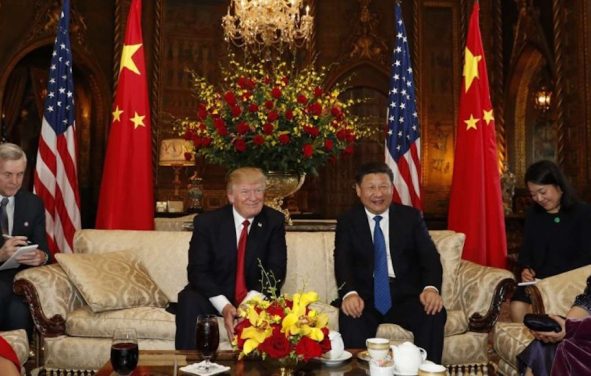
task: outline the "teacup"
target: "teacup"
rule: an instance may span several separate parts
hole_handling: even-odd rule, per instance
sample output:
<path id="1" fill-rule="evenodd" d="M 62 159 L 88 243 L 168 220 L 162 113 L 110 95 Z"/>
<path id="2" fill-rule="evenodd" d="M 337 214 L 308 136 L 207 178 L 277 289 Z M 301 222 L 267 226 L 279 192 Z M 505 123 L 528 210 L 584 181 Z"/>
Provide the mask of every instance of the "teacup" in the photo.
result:
<path id="1" fill-rule="evenodd" d="M 371 358 L 375 360 L 383 360 L 388 355 L 390 348 L 390 343 L 389 339 L 381 338 L 368 338 L 366 341 L 367 350 Z"/>
<path id="2" fill-rule="evenodd" d="M 328 359 L 339 359 L 342 355 L 344 351 L 344 345 L 342 337 L 340 333 L 336 331 L 331 330 L 328 335 L 331 343 L 331 350 L 327 352 L 323 355 L 323 358 Z"/>
<path id="3" fill-rule="evenodd" d="M 428 361 L 426 361 L 419 367 L 418 376 L 443 376 L 447 375 L 447 370 L 445 366 Z"/>
<path id="4" fill-rule="evenodd" d="M 395 368 L 394 367 L 394 363 L 389 357 L 385 360 L 375 360 L 373 359 L 369 361 L 370 376 L 393 376 Z"/>

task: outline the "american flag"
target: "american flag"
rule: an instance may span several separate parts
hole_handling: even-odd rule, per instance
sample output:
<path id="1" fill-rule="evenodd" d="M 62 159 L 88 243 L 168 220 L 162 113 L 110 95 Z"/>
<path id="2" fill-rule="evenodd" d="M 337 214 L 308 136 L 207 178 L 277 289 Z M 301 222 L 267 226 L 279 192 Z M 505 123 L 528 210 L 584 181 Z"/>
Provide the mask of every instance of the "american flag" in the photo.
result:
<path id="1" fill-rule="evenodd" d="M 69 35 L 69 18 L 70 0 L 64 0 L 51 60 L 39 144 L 34 181 L 34 191 L 44 202 L 46 213 L 46 227 L 49 248 L 52 253 L 61 252 L 73 252 L 73 238 L 75 230 L 80 228 L 80 202 L 78 189 L 76 156 L 77 152 L 75 129 L 74 89 L 72 69 L 72 58 Z"/>
<path id="2" fill-rule="evenodd" d="M 401 6 L 398 2 L 395 6 L 396 38 L 393 54 L 388 103 L 387 123 L 388 130 L 385 142 L 385 160 L 394 173 L 394 186 L 393 201 L 422 209 L 420 194 L 420 135 L 419 120 L 417 115 L 413 77 L 407 38 L 402 16 Z"/>

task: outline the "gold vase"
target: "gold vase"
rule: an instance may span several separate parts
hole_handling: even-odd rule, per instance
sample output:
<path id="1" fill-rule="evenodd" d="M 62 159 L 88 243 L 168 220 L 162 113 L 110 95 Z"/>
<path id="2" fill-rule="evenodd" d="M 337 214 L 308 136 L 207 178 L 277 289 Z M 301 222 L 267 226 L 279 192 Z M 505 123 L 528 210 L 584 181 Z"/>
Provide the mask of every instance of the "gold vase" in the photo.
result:
<path id="1" fill-rule="evenodd" d="M 299 190 L 303 184 L 305 179 L 305 173 L 300 174 L 296 172 L 286 172 L 269 171 L 265 173 L 267 177 L 267 187 L 265 193 L 265 203 L 266 205 L 283 213 L 287 224 L 291 225 L 292 223 L 288 208 L 282 209 L 284 198 L 293 194 Z"/>

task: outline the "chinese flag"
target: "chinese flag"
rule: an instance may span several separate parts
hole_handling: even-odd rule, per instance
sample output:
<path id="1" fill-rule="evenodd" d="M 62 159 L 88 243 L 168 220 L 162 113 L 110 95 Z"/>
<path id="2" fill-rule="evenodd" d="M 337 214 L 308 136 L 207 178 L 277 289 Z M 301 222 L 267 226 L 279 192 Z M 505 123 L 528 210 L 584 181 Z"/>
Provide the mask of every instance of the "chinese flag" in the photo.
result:
<path id="1" fill-rule="evenodd" d="M 152 138 L 143 41 L 141 27 L 141 0 L 132 0 L 128 18 L 121 58 L 119 76 L 112 115 L 112 120 L 107 149 L 101 186 L 96 224 L 96 228 L 150 230 L 154 229 L 152 155 L 151 142 Z"/>
<path id="2" fill-rule="evenodd" d="M 499 267 L 506 267 L 506 238 L 499 172 L 499 165 L 496 142 L 495 122 L 490 98 L 486 64 L 479 27 L 479 4 L 477 0 L 473 7 L 467 37 L 460 101 L 454 168 L 448 217 L 448 229 L 467 234 L 462 258 L 484 265 Z"/>

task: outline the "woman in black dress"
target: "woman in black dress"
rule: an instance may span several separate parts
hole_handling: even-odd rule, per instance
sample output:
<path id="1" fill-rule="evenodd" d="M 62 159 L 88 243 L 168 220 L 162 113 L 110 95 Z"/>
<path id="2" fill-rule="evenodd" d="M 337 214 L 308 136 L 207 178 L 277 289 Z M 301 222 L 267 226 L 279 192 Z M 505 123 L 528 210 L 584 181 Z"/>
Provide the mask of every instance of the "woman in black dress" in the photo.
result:
<path id="1" fill-rule="evenodd" d="M 519 254 L 518 263 L 521 270 L 521 282 L 528 282 L 562 273 L 591 263 L 591 206 L 578 200 L 566 179 L 556 164 L 550 161 L 543 160 L 532 164 L 527 170 L 525 176 L 526 184 L 534 204 L 528 211 L 526 216 L 523 246 Z M 518 287 L 513 295 L 511 303 L 511 317 L 513 322 L 522 322 L 525 314 L 531 312 L 531 302 L 525 291 L 525 287 Z"/>

